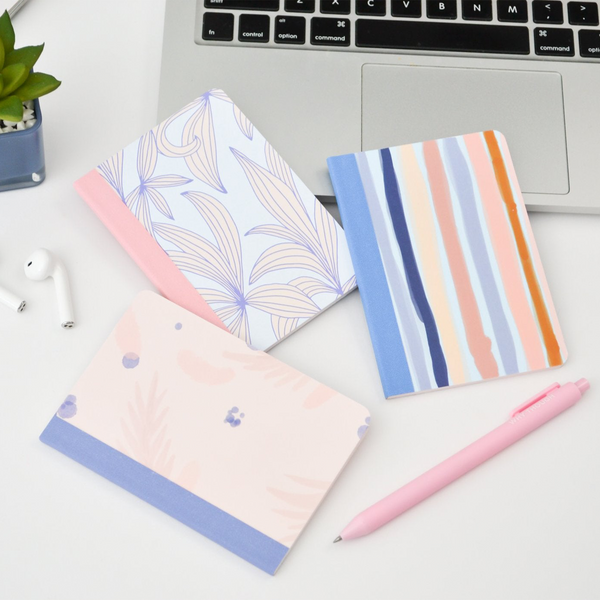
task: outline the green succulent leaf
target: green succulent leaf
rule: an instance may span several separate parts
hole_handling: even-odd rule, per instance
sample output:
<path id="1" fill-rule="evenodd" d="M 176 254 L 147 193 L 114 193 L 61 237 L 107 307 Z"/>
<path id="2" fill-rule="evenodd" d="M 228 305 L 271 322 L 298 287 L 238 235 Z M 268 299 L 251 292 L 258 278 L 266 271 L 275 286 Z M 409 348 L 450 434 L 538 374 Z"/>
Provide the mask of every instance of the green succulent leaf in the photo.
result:
<path id="1" fill-rule="evenodd" d="M 0 97 L 1 97 L 4 84 L 4 82 L 2 74 L 0 72 Z"/>
<path id="2" fill-rule="evenodd" d="M 0 100 L 0 119 L 13 122 L 20 122 L 23 117 L 23 108 L 21 100 L 16 96 L 13 95 Z"/>
<path id="3" fill-rule="evenodd" d="M 14 50 L 15 39 L 15 35 L 14 31 L 8 11 L 4 10 L 6 11 L 0 16 L 0 40 L 2 43 L 6 55 Z"/>
<path id="4" fill-rule="evenodd" d="M 24 64 L 28 71 L 30 71 L 36 63 L 44 48 L 44 44 L 36 46 L 29 46 L 14 50 L 11 52 L 6 54 L 5 59 L 4 66 L 7 66 L 19 63 Z"/>
<path id="5" fill-rule="evenodd" d="M 1 71 L 4 65 L 5 53 L 3 44 L 1 40 L 0 41 L 0 69 Z"/>
<path id="6" fill-rule="evenodd" d="M 16 90 L 24 84 L 28 77 L 29 72 L 25 65 L 19 63 L 7 66 L 1 71 L 4 79 L 4 87 L 2 93 L 2 98 L 11 95 Z"/>
<path id="7" fill-rule="evenodd" d="M 14 92 L 22 102 L 35 99 L 47 94 L 53 91 L 61 85 L 61 82 L 52 76 L 44 73 L 37 72 L 35 73 L 31 73 L 24 84 Z"/>

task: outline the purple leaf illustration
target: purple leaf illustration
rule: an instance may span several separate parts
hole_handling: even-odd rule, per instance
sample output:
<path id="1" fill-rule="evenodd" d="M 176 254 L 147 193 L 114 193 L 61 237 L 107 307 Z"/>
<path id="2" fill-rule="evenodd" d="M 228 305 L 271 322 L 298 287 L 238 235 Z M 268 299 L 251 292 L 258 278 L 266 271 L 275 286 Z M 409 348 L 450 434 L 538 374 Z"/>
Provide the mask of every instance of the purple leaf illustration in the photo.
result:
<path id="1" fill-rule="evenodd" d="M 123 151 L 120 151 L 97 167 L 99 171 L 110 185 L 114 188 L 120 198 L 124 201 L 125 197 L 123 187 Z"/>
<path id="2" fill-rule="evenodd" d="M 271 284 L 257 287 L 250 291 L 246 296 L 246 301 L 249 305 L 274 315 L 291 318 L 311 317 L 319 311 L 319 307 L 305 294 L 295 287 L 287 284 Z"/>
<path id="3" fill-rule="evenodd" d="M 259 278 L 268 273 L 282 269 L 305 269 L 316 272 L 326 278 L 328 277 L 328 273 L 325 269 L 323 263 L 317 259 L 311 251 L 300 245 L 291 243 L 283 243 L 272 246 L 263 252 L 257 260 L 250 275 L 250 284 L 255 283 Z"/>

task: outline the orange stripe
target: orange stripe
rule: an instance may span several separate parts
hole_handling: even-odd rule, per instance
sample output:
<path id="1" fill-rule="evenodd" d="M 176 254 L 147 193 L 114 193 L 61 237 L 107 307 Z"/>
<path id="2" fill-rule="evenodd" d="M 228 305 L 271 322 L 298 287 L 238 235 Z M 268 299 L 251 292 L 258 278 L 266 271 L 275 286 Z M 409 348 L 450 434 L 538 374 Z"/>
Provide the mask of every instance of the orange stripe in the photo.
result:
<path id="1" fill-rule="evenodd" d="M 528 299 L 521 273 L 520 263 L 510 225 L 506 218 L 504 205 L 489 158 L 481 134 L 477 133 L 463 137 L 468 151 L 476 178 L 486 218 L 503 283 L 506 296 L 519 333 L 530 370 L 537 370 L 546 367 L 546 357 L 536 319 Z"/>
<path id="2" fill-rule="evenodd" d="M 485 131 L 484 135 L 491 157 L 497 182 L 506 208 L 513 232 L 527 283 L 543 338 L 550 366 L 562 365 L 561 353 L 535 272 L 532 260 L 519 217 L 508 175 L 498 143 L 493 131 Z"/>
<path id="3" fill-rule="evenodd" d="M 423 142 L 423 150 L 433 202 L 439 226 L 441 231 L 465 329 L 468 346 L 477 368 L 483 379 L 498 377 L 498 367 L 491 350 L 492 346 L 490 338 L 485 335 L 475 295 L 472 287 L 453 212 L 448 182 L 439 150 L 436 141 Z"/>

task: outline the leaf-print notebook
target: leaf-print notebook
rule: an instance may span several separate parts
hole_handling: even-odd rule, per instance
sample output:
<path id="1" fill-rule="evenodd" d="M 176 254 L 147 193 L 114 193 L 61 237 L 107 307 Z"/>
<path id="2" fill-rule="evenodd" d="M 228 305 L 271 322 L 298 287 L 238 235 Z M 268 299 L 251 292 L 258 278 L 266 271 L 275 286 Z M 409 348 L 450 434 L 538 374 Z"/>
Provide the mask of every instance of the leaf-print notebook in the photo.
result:
<path id="1" fill-rule="evenodd" d="M 41 435 L 41 440 L 165 512 L 272 575 L 276 571 L 361 440 L 370 422 L 366 408 L 299 372 L 154 293 L 142 292 L 134 301 Z"/>
<path id="2" fill-rule="evenodd" d="M 76 182 L 76 189 L 165 297 L 229 331 L 259 349 L 267 350 L 356 287 L 354 272 L 343 230 L 293 171 L 222 90 L 210 90 Z"/>
<path id="3" fill-rule="evenodd" d="M 489 131 L 473 134 L 329 158 L 329 168 L 351 252 L 386 398 L 563 365 L 567 353 L 505 138 L 499 132 Z"/>

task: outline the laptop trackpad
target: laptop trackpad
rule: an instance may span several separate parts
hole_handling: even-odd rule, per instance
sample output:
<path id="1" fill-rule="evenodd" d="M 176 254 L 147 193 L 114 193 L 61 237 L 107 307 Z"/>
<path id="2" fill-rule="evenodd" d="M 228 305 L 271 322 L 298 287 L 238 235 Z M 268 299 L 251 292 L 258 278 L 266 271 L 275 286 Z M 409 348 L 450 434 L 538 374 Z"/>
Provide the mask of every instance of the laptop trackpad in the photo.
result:
<path id="1" fill-rule="evenodd" d="M 362 149 L 366 150 L 492 129 L 498 130 L 506 136 L 522 190 L 531 193 L 567 194 L 569 189 L 561 75 L 547 72 L 382 65 L 363 65 L 362 129 Z"/>

